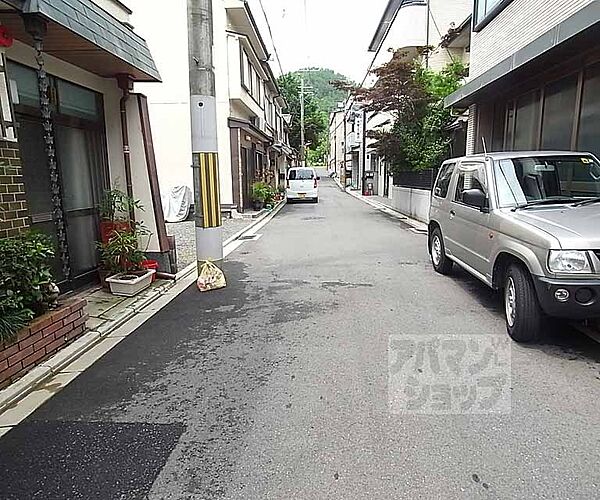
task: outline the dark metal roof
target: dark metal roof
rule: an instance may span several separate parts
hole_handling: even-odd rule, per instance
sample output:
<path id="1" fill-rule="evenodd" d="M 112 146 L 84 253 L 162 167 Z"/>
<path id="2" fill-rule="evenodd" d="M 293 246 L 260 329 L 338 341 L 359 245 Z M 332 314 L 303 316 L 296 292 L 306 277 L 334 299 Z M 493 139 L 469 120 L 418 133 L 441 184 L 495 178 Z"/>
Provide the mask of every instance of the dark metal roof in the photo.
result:
<path id="1" fill-rule="evenodd" d="M 39 14 L 49 20 L 59 24 L 125 62 L 147 75 L 149 80 L 160 81 L 160 76 L 145 40 L 90 0 L 29 0 L 24 3 L 22 11 L 27 14 Z"/>
<path id="2" fill-rule="evenodd" d="M 389 0 L 386 8 L 369 47 L 369 52 L 376 52 L 380 49 L 386 38 L 401 8 L 416 5 L 427 5 L 427 0 Z"/>
<path id="3" fill-rule="evenodd" d="M 600 26 L 600 1 L 595 1 L 580 10 L 569 18 L 558 24 L 529 44 L 490 69 L 486 72 L 470 81 L 445 99 L 446 107 L 466 107 L 476 102 L 483 92 L 491 91 L 499 85 L 507 86 L 511 79 L 518 79 L 521 72 L 526 72 L 534 62 L 539 62 L 541 66 L 546 66 L 575 53 L 580 49 L 581 45 L 589 47 L 597 43 L 597 37 Z M 577 40 L 584 36 L 588 39 L 586 43 L 577 44 Z M 543 57 L 552 58 L 552 60 L 542 61 Z M 563 54 L 557 55 L 562 50 Z"/>

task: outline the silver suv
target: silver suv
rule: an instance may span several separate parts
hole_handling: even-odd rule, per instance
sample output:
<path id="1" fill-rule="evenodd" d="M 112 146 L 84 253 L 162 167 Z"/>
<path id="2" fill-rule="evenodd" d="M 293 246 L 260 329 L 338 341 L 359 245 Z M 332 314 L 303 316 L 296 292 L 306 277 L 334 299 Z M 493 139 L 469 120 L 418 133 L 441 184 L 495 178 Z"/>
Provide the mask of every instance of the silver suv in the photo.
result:
<path id="1" fill-rule="evenodd" d="M 557 152 L 511 152 L 469 156 L 446 161 L 441 167 L 432 193 L 429 229 L 429 250 L 435 270 L 442 274 L 449 274 L 456 263 L 494 289 L 503 291 L 508 334 L 517 342 L 537 341 L 543 332 L 544 320 L 548 317 L 583 319 L 600 317 L 600 161 L 590 153 Z"/>

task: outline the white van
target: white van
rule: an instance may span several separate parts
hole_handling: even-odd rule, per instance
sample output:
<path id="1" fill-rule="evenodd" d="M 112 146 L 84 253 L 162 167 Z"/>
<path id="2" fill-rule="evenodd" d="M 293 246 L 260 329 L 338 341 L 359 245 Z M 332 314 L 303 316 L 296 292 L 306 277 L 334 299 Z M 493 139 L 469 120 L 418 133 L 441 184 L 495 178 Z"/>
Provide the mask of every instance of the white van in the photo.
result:
<path id="1" fill-rule="evenodd" d="M 310 200 L 315 203 L 318 203 L 318 182 L 320 179 L 313 168 L 307 167 L 295 167 L 288 170 L 286 195 L 289 202 L 299 200 Z"/>

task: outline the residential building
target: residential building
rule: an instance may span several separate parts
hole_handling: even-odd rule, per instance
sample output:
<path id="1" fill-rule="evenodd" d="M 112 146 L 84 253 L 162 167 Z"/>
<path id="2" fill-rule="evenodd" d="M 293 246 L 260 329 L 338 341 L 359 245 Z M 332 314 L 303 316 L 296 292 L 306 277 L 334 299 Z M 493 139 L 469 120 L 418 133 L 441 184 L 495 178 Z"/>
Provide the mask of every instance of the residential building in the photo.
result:
<path id="1" fill-rule="evenodd" d="M 373 67 L 378 67 L 390 60 L 394 52 L 400 51 L 407 60 L 419 59 L 432 70 L 439 71 L 453 61 L 464 61 L 468 59 L 468 42 L 464 37 L 446 41 L 449 33 L 456 31 L 468 31 L 468 21 L 472 8 L 472 0 L 389 0 L 374 34 L 368 50 L 374 54 Z M 374 131 L 387 131 L 393 124 L 394 118 L 391 114 L 379 113 L 377 114 L 365 114 L 359 122 L 365 122 L 361 132 L 362 137 L 357 140 L 358 169 L 354 185 L 364 193 L 390 197 L 396 192 L 396 198 L 408 195 L 394 188 L 390 170 L 383 158 L 378 155 L 375 146 L 376 141 L 370 137 Z M 424 47 L 433 47 L 430 53 Z M 419 209 L 418 214 L 422 217 L 423 211 Z"/>
<path id="2" fill-rule="evenodd" d="M 292 155 L 288 137 L 289 117 L 284 114 L 286 104 L 278 89 L 276 80 L 269 63 L 271 57 L 247 3 L 242 0 L 213 0 L 214 31 L 214 63 L 216 86 L 218 142 L 220 169 L 221 201 L 223 205 L 232 205 L 242 211 L 251 207 L 251 185 L 257 180 L 265 180 L 276 186 L 283 180 Z M 136 27 L 148 34 L 148 41 L 163 76 L 163 85 L 138 85 L 149 97 L 151 122 L 156 134 L 155 145 L 160 182 L 164 190 L 183 185 L 192 186 L 191 151 L 191 124 L 189 106 L 189 77 L 187 26 L 187 2 L 183 0 L 171 1 L 168 9 L 158 0 L 136 0 L 139 7 L 133 20 Z M 170 26 L 168 43 L 165 43 L 164 26 Z"/>
<path id="3" fill-rule="evenodd" d="M 344 133 L 345 117 L 344 103 L 340 103 L 336 109 L 330 113 L 329 126 L 329 143 L 330 149 L 328 157 L 328 170 L 334 173 L 341 181 L 345 176 L 345 137 Z"/>
<path id="4" fill-rule="evenodd" d="M 600 49 L 597 41 L 600 34 L 600 2 L 591 0 L 477 0 L 473 17 L 473 29 L 471 45 L 471 73 L 469 82 L 445 100 L 447 105 L 457 109 L 470 109 L 467 148 L 469 153 L 484 151 L 483 139 L 489 151 L 512 150 L 582 150 L 600 154 Z"/>
<path id="5" fill-rule="evenodd" d="M 144 223 L 152 233 L 147 248 L 150 256 L 159 260 L 162 269 L 170 271 L 173 267 L 161 206 L 145 97 L 132 92 L 134 82 L 160 82 L 160 76 L 145 41 L 132 30 L 129 21 L 132 11 L 116 0 L 40 0 L 36 1 L 0 0 L 0 133 L 1 137 L 0 200 L 3 211 L 0 223 L 0 237 L 10 237 L 29 227 L 49 234 L 56 243 L 57 257 L 54 266 L 55 277 L 64 291 L 97 279 L 99 227 L 99 204 L 104 190 L 117 186 L 141 201 L 146 211 L 135 210 L 136 220 Z"/>

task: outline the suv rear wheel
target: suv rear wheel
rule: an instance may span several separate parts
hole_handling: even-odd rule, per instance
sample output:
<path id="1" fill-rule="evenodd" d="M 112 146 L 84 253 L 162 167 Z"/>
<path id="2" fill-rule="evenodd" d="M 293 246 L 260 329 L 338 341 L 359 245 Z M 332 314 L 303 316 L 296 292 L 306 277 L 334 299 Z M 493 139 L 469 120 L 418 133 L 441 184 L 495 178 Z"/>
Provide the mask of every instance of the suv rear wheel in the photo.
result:
<path id="1" fill-rule="evenodd" d="M 448 275 L 452 271 L 453 263 L 446 255 L 442 234 L 440 229 L 436 226 L 431 233 L 430 240 L 430 251 L 432 263 L 435 270 L 437 272 L 444 275 Z"/>
<path id="2" fill-rule="evenodd" d="M 506 274 L 504 288 L 504 300 L 507 331 L 511 338 L 517 342 L 530 342 L 540 339 L 542 331 L 544 316 L 538 301 L 534 286 L 529 272 L 521 266 L 513 263 L 509 267 Z"/>

